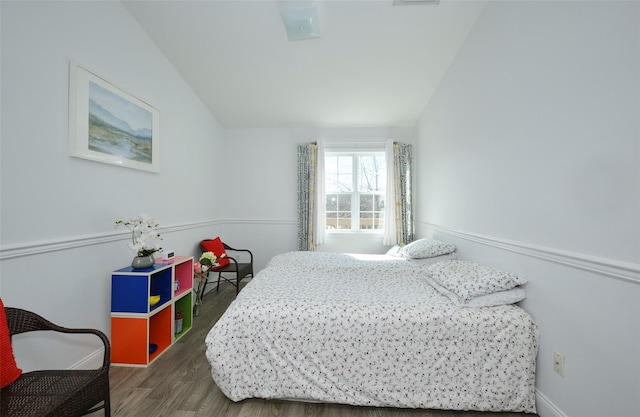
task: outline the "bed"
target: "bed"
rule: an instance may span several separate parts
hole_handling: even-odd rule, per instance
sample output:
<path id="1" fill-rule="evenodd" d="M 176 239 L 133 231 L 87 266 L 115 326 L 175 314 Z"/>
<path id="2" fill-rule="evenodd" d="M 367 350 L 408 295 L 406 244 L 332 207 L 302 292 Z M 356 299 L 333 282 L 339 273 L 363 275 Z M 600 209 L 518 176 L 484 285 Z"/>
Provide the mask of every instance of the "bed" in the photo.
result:
<path id="1" fill-rule="evenodd" d="M 507 411 L 535 413 L 535 361 L 538 348 L 538 328 L 529 313 L 514 304 L 477 308 L 459 305 L 434 287 L 431 277 L 437 275 L 434 268 L 457 262 L 453 254 L 432 257 L 417 261 L 389 255 L 363 255 L 311 252 L 291 252 L 275 256 L 240 293 L 206 337 L 207 355 L 214 381 L 226 396 L 235 402 L 248 398 L 283 399 L 338 403 L 367 406 L 492 411 Z"/>

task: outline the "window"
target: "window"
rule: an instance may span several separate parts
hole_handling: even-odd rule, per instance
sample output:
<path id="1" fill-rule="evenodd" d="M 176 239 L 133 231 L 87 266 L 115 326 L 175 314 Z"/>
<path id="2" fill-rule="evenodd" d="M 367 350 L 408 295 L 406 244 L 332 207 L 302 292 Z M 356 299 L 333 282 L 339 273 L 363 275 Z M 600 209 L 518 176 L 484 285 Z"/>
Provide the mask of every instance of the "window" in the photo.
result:
<path id="1" fill-rule="evenodd" d="M 384 226 L 384 212 L 386 184 L 386 169 L 385 154 L 382 150 L 374 152 L 325 152 L 325 159 L 326 226 L 327 230 L 349 230 L 353 231 L 372 230 L 382 231 Z"/>

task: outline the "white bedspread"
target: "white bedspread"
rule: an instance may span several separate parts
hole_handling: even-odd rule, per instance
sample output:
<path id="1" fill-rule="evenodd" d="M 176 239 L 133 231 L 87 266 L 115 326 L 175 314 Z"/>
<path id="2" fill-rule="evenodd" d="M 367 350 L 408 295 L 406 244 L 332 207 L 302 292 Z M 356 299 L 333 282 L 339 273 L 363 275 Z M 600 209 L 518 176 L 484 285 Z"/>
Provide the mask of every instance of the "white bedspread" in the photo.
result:
<path id="1" fill-rule="evenodd" d="M 432 288 L 424 278 L 426 265 L 384 255 L 354 255 L 314 252 L 293 252 L 276 256 L 241 292 L 206 337 L 207 355 L 216 384 L 233 402 L 252 397 L 294 399 L 362 405 L 464 410 L 535 412 L 535 362 L 538 346 L 538 328 L 528 313 L 514 305 L 485 308 L 459 308 Z"/>

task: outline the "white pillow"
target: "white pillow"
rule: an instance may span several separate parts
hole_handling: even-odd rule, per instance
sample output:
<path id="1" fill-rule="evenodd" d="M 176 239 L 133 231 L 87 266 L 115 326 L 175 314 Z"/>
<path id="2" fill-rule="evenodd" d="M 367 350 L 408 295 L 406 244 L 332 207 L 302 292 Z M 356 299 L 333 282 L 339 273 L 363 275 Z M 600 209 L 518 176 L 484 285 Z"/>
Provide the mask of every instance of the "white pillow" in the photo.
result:
<path id="1" fill-rule="evenodd" d="M 524 289 L 520 287 L 513 288 L 508 290 L 500 291 L 484 295 L 477 296 L 465 301 L 463 300 L 456 294 L 439 285 L 431 279 L 429 277 L 428 281 L 437 291 L 446 296 L 456 305 L 462 307 L 469 307 L 474 308 L 513 304 L 523 300 L 526 296 Z"/>
<path id="2" fill-rule="evenodd" d="M 402 248 L 398 245 L 393 245 L 386 253 L 386 255 L 395 256 L 402 256 L 401 251 Z"/>
<path id="3" fill-rule="evenodd" d="M 457 253 L 453 252 L 448 254 L 427 258 L 406 258 L 407 261 L 412 264 L 431 264 L 447 260 L 453 260 L 457 259 Z"/>
<path id="4" fill-rule="evenodd" d="M 524 284 L 528 281 L 527 280 L 515 274 L 498 270 L 491 267 L 466 261 L 455 260 L 441 262 L 428 266 L 427 270 L 430 275 L 430 282 L 434 283 L 454 293 L 460 300 L 461 304 L 466 304 L 473 298 L 478 296 L 490 294 L 511 289 Z"/>
<path id="5" fill-rule="evenodd" d="M 455 246 L 451 244 L 432 239 L 419 239 L 401 248 L 400 252 L 404 257 L 409 258 L 416 259 L 433 257 L 447 254 L 455 251 Z"/>

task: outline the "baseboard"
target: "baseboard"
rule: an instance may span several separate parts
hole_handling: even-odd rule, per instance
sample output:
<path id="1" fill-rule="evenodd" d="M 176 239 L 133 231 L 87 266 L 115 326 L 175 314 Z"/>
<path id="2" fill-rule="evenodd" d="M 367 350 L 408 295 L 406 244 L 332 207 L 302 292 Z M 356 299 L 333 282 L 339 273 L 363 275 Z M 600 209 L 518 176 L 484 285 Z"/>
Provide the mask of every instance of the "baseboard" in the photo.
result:
<path id="1" fill-rule="evenodd" d="M 543 394 L 538 390 L 536 390 L 536 404 L 537 412 L 538 416 L 543 417 L 568 417 Z"/>
<path id="2" fill-rule="evenodd" d="M 72 365 L 69 369 L 75 370 L 78 369 L 88 370 L 89 369 L 96 369 L 100 368 L 103 364 L 104 354 L 105 349 L 102 347 L 86 357 Z"/>

